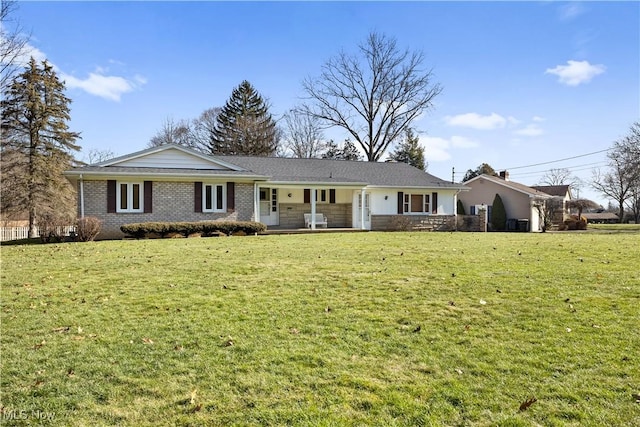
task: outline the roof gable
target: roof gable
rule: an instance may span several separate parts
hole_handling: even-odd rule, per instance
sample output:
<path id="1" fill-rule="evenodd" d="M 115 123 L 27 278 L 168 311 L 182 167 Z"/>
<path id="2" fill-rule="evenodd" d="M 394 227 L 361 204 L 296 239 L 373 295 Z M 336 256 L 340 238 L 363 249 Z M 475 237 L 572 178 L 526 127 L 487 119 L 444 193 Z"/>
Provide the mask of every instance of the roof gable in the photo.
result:
<path id="1" fill-rule="evenodd" d="M 526 194 L 532 197 L 548 198 L 552 197 L 548 194 L 531 187 L 512 181 L 506 180 L 502 178 L 489 175 L 483 174 L 473 178 L 470 180 L 465 182 L 465 184 L 473 188 L 473 182 L 478 181 L 481 179 L 484 179 L 498 185 L 517 191 L 521 193 Z"/>
<path id="2" fill-rule="evenodd" d="M 164 145 L 156 147 L 113 159 L 93 165 L 93 166 L 112 167 L 123 167 L 183 169 L 222 170 L 238 171 L 243 170 L 242 168 L 227 162 L 203 154 L 191 149 L 177 145 Z"/>

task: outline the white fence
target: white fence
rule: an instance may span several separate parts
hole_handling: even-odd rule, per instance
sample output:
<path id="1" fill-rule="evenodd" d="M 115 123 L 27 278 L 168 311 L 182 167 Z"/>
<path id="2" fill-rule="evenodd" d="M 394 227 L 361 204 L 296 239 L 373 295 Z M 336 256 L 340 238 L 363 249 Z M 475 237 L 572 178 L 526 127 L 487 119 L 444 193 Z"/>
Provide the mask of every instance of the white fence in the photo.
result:
<path id="1" fill-rule="evenodd" d="M 0 241 L 4 242 L 5 241 L 24 239 L 28 238 L 29 227 L 0 227 Z M 70 233 L 75 231 L 75 226 L 66 226 L 62 227 L 58 227 L 57 229 L 62 236 L 68 236 Z M 39 237 L 39 229 L 40 228 L 36 227 L 36 236 L 34 237 Z"/>

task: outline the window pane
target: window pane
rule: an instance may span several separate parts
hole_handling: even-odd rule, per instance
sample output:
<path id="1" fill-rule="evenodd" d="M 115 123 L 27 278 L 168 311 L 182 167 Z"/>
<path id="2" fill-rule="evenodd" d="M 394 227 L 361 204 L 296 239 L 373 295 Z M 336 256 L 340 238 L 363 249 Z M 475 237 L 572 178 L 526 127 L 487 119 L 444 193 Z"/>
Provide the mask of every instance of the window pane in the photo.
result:
<path id="1" fill-rule="evenodd" d="M 429 195 L 425 195 L 424 198 L 424 212 L 428 213 L 429 211 L 430 213 L 429 207 L 430 201 L 430 197 Z"/>
<path id="2" fill-rule="evenodd" d="M 128 185 L 126 184 L 120 184 L 120 208 L 121 210 L 125 210 L 128 208 L 127 203 L 127 199 L 128 191 L 127 193 Z"/>
<path id="3" fill-rule="evenodd" d="M 222 210 L 223 208 L 223 186 L 221 185 L 217 185 L 216 188 L 216 210 Z"/>
<path id="4" fill-rule="evenodd" d="M 412 194 L 411 197 L 411 212 L 423 212 L 423 195 L 419 194 Z"/>
<path id="5" fill-rule="evenodd" d="M 140 185 L 138 184 L 132 184 L 133 201 L 133 209 L 136 210 L 140 209 Z"/>
<path id="6" fill-rule="evenodd" d="M 212 186 L 206 184 L 205 189 L 205 210 L 209 211 L 212 210 Z"/>

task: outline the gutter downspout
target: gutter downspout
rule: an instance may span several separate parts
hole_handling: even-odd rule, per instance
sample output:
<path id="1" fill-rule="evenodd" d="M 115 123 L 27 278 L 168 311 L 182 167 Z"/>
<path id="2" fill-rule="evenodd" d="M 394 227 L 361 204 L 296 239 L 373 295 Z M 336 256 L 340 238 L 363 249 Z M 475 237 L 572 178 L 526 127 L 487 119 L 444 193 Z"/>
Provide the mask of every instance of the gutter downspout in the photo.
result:
<path id="1" fill-rule="evenodd" d="M 83 177 L 81 173 L 79 179 L 79 183 L 80 189 L 79 187 L 80 193 L 80 219 L 84 218 L 85 214 L 84 203 L 84 194 Z"/>

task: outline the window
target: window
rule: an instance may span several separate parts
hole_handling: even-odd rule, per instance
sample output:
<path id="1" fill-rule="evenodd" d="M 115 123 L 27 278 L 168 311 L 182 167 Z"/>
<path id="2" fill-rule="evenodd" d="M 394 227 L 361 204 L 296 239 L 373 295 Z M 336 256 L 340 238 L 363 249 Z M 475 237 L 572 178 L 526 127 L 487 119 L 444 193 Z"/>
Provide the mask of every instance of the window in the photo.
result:
<path id="1" fill-rule="evenodd" d="M 116 212 L 121 213 L 138 213 L 144 211 L 144 188 L 142 182 L 119 182 L 116 188 L 117 192 L 116 196 L 117 204 Z"/>
<path id="2" fill-rule="evenodd" d="M 203 201 L 202 212 L 223 212 L 225 209 L 224 203 L 225 199 L 224 194 L 224 190 L 225 186 L 222 184 L 203 184 L 202 188 L 203 192 L 203 196 L 202 197 Z"/>
<path id="3" fill-rule="evenodd" d="M 404 193 L 403 212 L 406 213 L 430 213 L 430 194 L 412 194 Z"/>
<path id="4" fill-rule="evenodd" d="M 336 203 L 336 189 L 331 189 L 327 190 L 323 189 L 321 190 L 315 190 L 316 199 L 316 203 Z M 304 189 L 304 203 L 311 203 L 311 189 Z"/>

